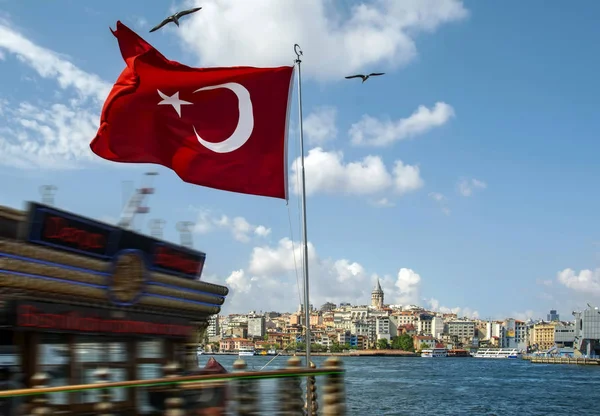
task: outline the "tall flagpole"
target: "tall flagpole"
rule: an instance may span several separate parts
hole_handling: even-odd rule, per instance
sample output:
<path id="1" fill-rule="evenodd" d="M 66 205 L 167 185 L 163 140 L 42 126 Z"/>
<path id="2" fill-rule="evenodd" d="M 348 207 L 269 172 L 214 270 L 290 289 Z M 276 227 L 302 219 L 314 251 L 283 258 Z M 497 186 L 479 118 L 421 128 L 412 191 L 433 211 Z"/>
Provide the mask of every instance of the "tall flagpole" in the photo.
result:
<path id="1" fill-rule="evenodd" d="M 311 315 L 309 297 L 309 267 L 308 250 L 306 197 L 304 151 L 303 128 L 302 98 L 301 77 L 301 57 L 303 53 L 299 45 L 295 43 L 294 50 L 297 56 L 295 62 L 298 68 L 298 96 L 299 118 L 300 142 L 300 155 L 302 183 L 302 216 L 304 264 L 304 303 L 305 321 L 306 365 L 310 369 L 311 357 L 311 341 L 310 318 Z"/>

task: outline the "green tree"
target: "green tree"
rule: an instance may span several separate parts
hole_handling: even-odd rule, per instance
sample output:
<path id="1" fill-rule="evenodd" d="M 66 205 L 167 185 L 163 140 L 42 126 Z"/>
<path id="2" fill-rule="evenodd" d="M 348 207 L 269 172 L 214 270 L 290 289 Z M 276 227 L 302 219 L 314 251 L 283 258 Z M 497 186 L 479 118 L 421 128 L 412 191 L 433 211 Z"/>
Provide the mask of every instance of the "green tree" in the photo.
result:
<path id="1" fill-rule="evenodd" d="M 383 338 L 377 341 L 377 348 L 380 349 L 388 349 L 389 347 L 389 343 L 387 339 Z"/>
<path id="2" fill-rule="evenodd" d="M 342 352 L 342 348 L 338 342 L 333 342 L 329 349 L 331 353 L 337 353 Z"/>
<path id="3" fill-rule="evenodd" d="M 325 347 L 319 344 L 314 343 L 316 344 L 311 344 L 311 351 L 318 352 L 323 352 L 325 349 Z"/>
<path id="4" fill-rule="evenodd" d="M 413 340 L 411 336 L 407 334 L 402 334 L 394 339 L 393 342 L 393 348 L 395 349 L 399 349 L 405 351 L 414 351 L 414 347 Z"/>
<path id="5" fill-rule="evenodd" d="M 268 341 L 269 337 L 268 338 L 268 334 L 265 334 L 263 338 L 265 340 L 263 341 Z"/>
<path id="6" fill-rule="evenodd" d="M 428 349 L 430 347 L 429 344 L 428 344 L 424 342 L 423 341 L 420 345 L 419 349 L 422 350 L 424 349 Z"/>

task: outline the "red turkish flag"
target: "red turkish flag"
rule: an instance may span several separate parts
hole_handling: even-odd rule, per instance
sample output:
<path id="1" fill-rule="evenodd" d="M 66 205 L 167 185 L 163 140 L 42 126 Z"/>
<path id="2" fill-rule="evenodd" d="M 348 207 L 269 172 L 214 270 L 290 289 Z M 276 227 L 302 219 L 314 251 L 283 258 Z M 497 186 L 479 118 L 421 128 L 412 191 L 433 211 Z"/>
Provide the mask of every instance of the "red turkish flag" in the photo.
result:
<path id="1" fill-rule="evenodd" d="M 96 155 L 112 161 L 130 163 L 156 163 L 172 169 L 186 182 L 228 191 L 287 199 L 287 126 L 293 76 L 293 66 L 270 68 L 241 67 L 219 68 L 192 68 L 168 59 L 126 26 L 117 21 L 117 30 L 112 32 L 118 40 L 121 52 L 127 66 L 118 78 L 103 107 L 99 131 L 89 146 Z"/>

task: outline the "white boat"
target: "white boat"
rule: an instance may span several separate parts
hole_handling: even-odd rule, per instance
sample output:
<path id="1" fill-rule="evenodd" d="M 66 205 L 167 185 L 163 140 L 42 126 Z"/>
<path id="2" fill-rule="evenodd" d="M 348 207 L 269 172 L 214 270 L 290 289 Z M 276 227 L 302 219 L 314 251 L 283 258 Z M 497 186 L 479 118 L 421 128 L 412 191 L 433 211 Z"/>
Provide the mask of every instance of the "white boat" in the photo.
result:
<path id="1" fill-rule="evenodd" d="M 254 347 L 240 347 L 239 354 L 239 356 L 254 356 L 255 354 L 255 352 Z"/>
<path id="2" fill-rule="evenodd" d="M 269 355 L 277 355 L 277 351 L 274 349 L 269 349 L 267 353 Z"/>
<path id="3" fill-rule="evenodd" d="M 522 357 L 522 353 L 518 350 L 514 348 L 489 348 L 485 349 L 480 349 L 472 355 L 475 358 L 480 358 L 503 359 L 517 359 Z"/>
<path id="4" fill-rule="evenodd" d="M 448 357 L 448 350 L 445 348 L 435 348 L 433 349 L 426 349 L 422 350 L 421 357 L 428 358 L 439 358 Z"/>

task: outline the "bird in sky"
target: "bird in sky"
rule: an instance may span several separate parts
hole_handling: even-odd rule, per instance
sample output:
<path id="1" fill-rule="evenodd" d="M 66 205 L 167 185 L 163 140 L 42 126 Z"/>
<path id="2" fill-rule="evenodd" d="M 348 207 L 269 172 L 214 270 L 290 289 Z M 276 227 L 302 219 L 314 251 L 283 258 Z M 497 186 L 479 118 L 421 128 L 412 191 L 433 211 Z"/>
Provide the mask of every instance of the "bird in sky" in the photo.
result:
<path id="1" fill-rule="evenodd" d="M 362 78 L 362 83 L 364 83 L 369 77 L 374 76 L 380 76 L 386 74 L 384 73 L 371 73 L 368 75 L 358 74 L 344 77 L 347 79 L 358 78 Z"/>
<path id="2" fill-rule="evenodd" d="M 170 16 L 165 19 L 159 24 L 150 30 L 150 33 L 155 31 L 161 28 L 167 24 L 173 22 L 171 23 L 175 23 L 179 28 L 179 19 L 186 15 L 194 13 L 202 9 L 202 7 L 198 7 L 196 8 L 189 9 L 187 10 L 181 11 Z"/>

